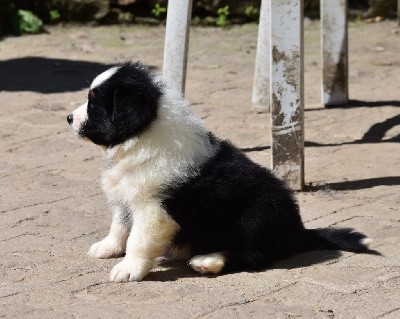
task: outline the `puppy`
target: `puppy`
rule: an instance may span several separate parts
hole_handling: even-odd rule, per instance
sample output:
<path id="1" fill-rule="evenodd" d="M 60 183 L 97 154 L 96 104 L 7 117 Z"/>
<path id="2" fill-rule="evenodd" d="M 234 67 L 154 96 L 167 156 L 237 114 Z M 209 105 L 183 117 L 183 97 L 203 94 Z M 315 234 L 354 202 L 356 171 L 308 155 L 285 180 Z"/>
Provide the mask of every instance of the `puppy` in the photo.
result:
<path id="1" fill-rule="evenodd" d="M 108 258 L 126 256 L 111 270 L 110 279 L 115 282 L 140 281 L 149 273 L 158 258 L 170 251 L 187 258 L 191 267 L 196 271 L 205 274 L 214 274 L 246 270 L 255 271 L 264 269 L 276 260 L 289 257 L 297 253 L 320 249 L 338 249 L 356 252 L 367 252 L 370 239 L 352 229 L 305 229 L 301 220 L 298 206 L 292 192 L 267 169 L 254 163 L 229 142 L 220 140 L 208 131 L 200 119 L 193 114 L 187 101 L 183 99 L 180 93 L 172 90 L 149 68 L 138 63 L 125 63 L 111 68 L 96 77 L 89 88 L 88 101 L 67 117 L 68 123 L 77 135 L 102 147 L 106 164 L 101 177 L 101 184 L 112 212 L 112 221 L 109 234 L 90 248 L 89 255 L 98 258 Z"/>

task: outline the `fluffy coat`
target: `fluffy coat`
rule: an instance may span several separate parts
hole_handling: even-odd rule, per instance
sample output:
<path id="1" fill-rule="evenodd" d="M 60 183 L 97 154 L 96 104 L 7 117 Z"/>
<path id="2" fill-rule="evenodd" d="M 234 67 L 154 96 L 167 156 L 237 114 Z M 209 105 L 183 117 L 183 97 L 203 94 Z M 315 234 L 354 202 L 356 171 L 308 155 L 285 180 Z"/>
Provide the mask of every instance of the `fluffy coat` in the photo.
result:
<path id="1" fill-rule="evenodd" d="M 369 238 L 348 228 L 308 230 L 304 228 L 293 192 L 269 170 L 253 162 L 229 142 L 220 140 L 208 131 L 200 119 L 193 114 L 188 103 L 179 93 L 172 90 L 150 69 L 138 63 L 128 63 L 108 69 L 93 80 L 89 93 L 88 101 L 68 116 L 68 121 L 76 135 L 102 146 L 106 164 L 102 174 L 101 184 L 113 214 L 110 232 L 105 238 L 90 248 L 89 255 L 99 258 L 126 257 L 111 270 L 110 279 L 118 282 L 140 280 L 149 273 L 157 258 L 169 252 L 188 259 L 192 268 L 198 272 L 215 274 L 223 272 L 264 269 L 276 260 L 314 249 L 340 249 L 358 252 L 366 252 Z"/>

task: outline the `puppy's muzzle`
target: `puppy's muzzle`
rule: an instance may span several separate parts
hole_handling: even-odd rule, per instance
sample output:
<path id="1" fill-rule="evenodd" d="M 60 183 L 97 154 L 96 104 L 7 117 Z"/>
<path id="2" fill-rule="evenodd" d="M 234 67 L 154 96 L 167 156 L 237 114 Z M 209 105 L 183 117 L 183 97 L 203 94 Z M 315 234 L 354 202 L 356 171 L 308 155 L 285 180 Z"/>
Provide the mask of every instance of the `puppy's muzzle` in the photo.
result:
<path id="1" fill-rule="evenodd" d="M 73 122 L 73 115 L 71 114 L 67 116 L 67 121 L 70 126 Z"/>

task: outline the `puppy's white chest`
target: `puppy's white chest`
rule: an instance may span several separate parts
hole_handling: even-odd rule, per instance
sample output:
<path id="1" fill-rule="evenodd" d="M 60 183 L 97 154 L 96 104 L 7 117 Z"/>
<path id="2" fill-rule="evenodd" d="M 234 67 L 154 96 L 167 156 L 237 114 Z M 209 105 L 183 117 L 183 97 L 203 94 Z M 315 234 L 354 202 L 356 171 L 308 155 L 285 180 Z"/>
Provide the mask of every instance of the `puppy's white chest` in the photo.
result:
<path id="1" fill-rule="evenodd" d="M 104 171 L 101 178 L 101 185 L 103 190 L 110 201 L 115 202 L 127 202 L 134 197 L 135 185 L 134 181 L 130 178 L 128 173 L 120 167 L 114 167 Z"/>
<path id="2" fill-rule="evenodd" d="M 109 201 L 130 205 L 135 205 L 139 202 L 147 202 L 153 200 L 159 188 L 159 181 L 152 178 L 152 174 L 149 174 L 149 170 L 141 165 L 136 166 L 126 165 L 119 163 L 114 166 L 104 171 L 101 180 L 101 185 Z"/>
<path id="3" fill-rule="evenodd" d="M 123 178 L 123 174 L 118 174 L 118 172 L 114 172 L 111 170 L 107 170 L 102 174 L 101 183 L 104 191 L 107 192 L 111 191 L 116 190 L 121 182 L 122 178 Z"/>

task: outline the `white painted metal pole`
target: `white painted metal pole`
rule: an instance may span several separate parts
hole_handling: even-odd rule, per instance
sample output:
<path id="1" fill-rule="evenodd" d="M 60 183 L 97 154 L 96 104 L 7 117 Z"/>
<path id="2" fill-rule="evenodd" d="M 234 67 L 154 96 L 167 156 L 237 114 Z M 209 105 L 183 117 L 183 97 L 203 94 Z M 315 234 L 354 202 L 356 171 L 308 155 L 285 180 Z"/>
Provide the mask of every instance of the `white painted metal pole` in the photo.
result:
<path id="1" fill-rule="evenodd" d="M 348 103 L 348 58 L 347 13 L 347 0 L 321 0 L 322 45 L 322 58 L 323 72 L 322 95 L 322 103 L 325 105 L 339 105 Z"/>
<path id="2" fill-rule="evenodd" d="M 165 41 L 164 50 L 163 73 L 164 80 L 172 87 L 184 94 L 185 88 L 187 57 L 192 6 L 192 0 L 169 0 L 168 5 Z"/>
<path id="3" fill-rule="evenodd" d="M 291 188 L 297 190 L 302 190 L 304 186 L 304 95 L 303 52 L 303 0 L 271 0 L 271 47 L 272 55 L 270 80 L 272 136 L 272 167 L 278 176 L 284 179 Z"/>
<path id="4" fill-rule="evenodd" d="M 270 96 L 269 92 L 270 88 L 270 20 L 270 0 L 262 0 L 261 5 L 258 32 L 257 48 L 255 66 L 255 70 L 253 87 L 252 98 L 252 108 L 258 112 L 270 112 Z"/>

